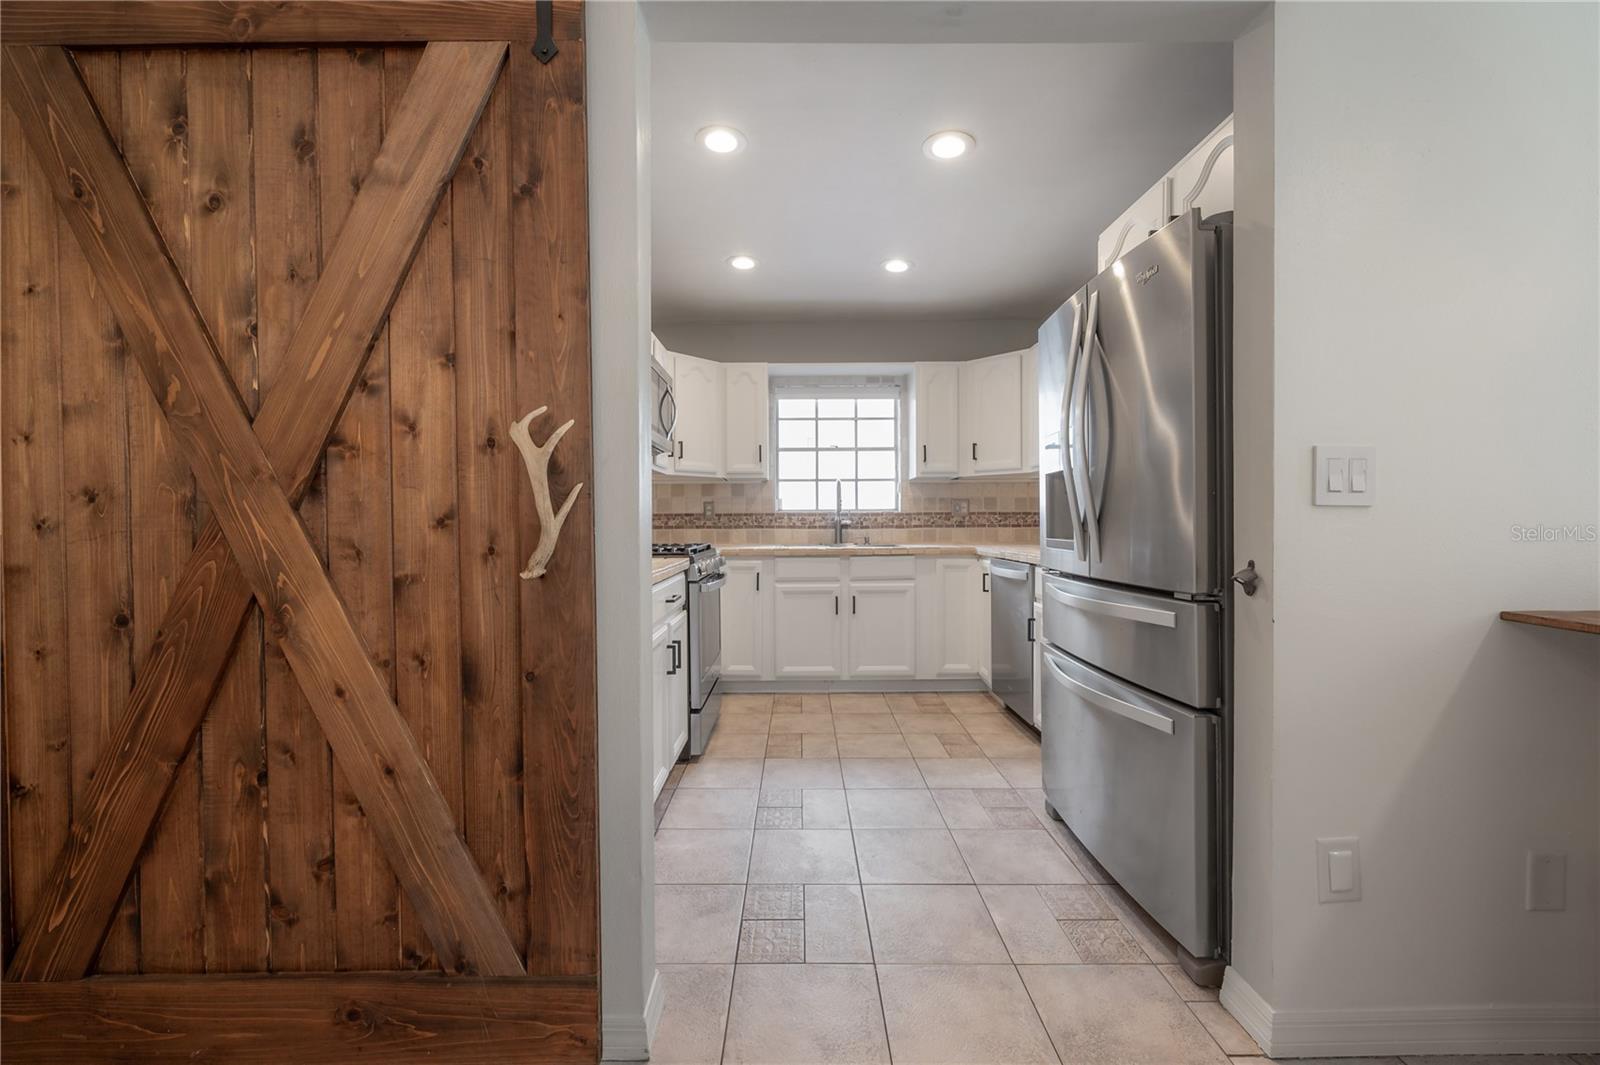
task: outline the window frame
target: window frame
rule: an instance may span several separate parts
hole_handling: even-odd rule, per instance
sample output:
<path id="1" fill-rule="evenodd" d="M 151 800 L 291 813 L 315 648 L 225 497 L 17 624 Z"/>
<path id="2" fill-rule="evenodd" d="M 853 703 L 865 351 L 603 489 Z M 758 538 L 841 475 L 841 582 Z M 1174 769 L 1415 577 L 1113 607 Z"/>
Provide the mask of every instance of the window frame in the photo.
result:
<path id="1" fill-rule="evenodd" d="M 896 513 L 903 504 L 903 452 L 905 439 L 903 389 L 893 384 L 868 383 L 854 384 L 841 382 L 836 384 L 782 385 L 774 387 L 771 394 L 771 423 L 774 463 L 771 475 L 776 511 L 785 514 L 830 513 L 833 506 L 783 507 L 782 457 L 784 453 L 808 453 L 819 456 L 830 451 L 850 451 L 856 455 L 856 477 L 837 479 L 855 486 L 855 505 L 842 509 L 867 513 Z M 781 423 L 810 421 L 820 426 L 820 422 L 846 420 L 841 418 L 825 418 L 815 413 L 809 418 L 784 418 L 781 414 L 781 400 L 831 400 L 889 400 L 893 405 L 892 444 L 888 447 L 825 448 L 820 446 L 784 448 L 781 443 Z M 859 454 L 885 452 L 892 456 L 893 474 L 891 478 L 860 478 Z M 890 482 L 893 487 L 893 499 L 888 507 L 860 507 L 859 485 L 864 481 L 871 483 Z M 786 483 L 812 483 L 817 489 L 816 503 L 821 493 L 821 485 L 836 479 L 817 476 L 815 466 L 812 477 L 802 479 L 788 478 Z M 859 423 L 889 420 L 884 418 L 862 417 L 857 411 L 848 418 L 856 425 L 854 437 L 859 443 Z"/>

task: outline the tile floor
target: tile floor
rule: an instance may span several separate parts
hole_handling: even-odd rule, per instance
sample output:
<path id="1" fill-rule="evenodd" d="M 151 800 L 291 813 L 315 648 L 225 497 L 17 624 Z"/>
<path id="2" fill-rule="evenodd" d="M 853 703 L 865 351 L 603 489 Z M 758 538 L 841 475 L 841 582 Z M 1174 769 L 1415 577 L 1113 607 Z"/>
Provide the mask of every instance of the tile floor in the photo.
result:
<path id="1" fill-rule="evenodd" d="M 651 1062 L 804 1065 L 841 1062 L 947 1065 L 1204 1065 L 1266 1065 L 1258 1047 L 1208 990 L 1192 984 L 1175 963 L 1170 941 L 1131 919 L 1130 901 L 1063 826 L 1044 814 L 1038 737 L 985 693 L 731 695 L 706 756 L 675 769 L 656 805 L 657 959 L 666 997 Z M 1495 1065 L 1496 1059 L 1415 1059 L 1405 1065 Z M 1518 1065 L 1569 1065 L 1575 1058 L 1517 1058 Z M 1362 1059 L 1362 1065 L 1400 1065 L 1399 1059 Z"/>

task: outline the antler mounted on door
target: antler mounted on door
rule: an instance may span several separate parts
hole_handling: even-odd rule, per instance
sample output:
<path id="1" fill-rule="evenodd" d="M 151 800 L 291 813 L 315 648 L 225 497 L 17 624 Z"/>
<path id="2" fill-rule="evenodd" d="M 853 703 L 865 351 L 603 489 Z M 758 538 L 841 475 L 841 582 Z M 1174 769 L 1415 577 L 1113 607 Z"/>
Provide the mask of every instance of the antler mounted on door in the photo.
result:
<path id="1" fill-rule="evenodd" d="M 561 529 L 583 486 L 582 481 L 574 486 L 558 512 L 553 509 L 549 481 L 548 466 L 553 449 L 575 422 L 571 419 L 557 428 L 543 445 L 534 445 L 528 429 L 530 422 L 547 411 L 548 407 L 539 407 L 510 426 L 509 434 L 524 459 L 533 489 L 540 526 L 539 542 L 520 576 L 525 580 L 545 575 L 547 564 L 553 555 Z"/>

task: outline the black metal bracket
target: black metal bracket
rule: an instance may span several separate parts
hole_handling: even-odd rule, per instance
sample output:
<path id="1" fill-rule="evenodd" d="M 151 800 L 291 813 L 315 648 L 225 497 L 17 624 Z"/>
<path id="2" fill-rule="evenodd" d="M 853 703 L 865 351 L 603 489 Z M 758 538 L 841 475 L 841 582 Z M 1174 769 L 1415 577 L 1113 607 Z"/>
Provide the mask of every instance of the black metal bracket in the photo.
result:
<path id="1" fill-rule="evenodd" d="M 559 51 L 553 39 L 553 0 L 536 0 L 535 8 L 536 16 L 536 38 L 531 52 L 541 63 L 547 64 L 553 60 Z"/>

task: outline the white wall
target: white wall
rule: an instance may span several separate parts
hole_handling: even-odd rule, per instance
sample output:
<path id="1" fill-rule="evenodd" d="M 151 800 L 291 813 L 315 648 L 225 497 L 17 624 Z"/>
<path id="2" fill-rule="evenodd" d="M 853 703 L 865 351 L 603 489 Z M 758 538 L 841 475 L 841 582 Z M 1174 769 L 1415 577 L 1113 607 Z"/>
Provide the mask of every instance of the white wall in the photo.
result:
<path id="1" fill-rule="evenodd" d="M 1303 4 L 1276 7 L 1274 54 L 1274 523 L 1271 765 L 1246 767 L 1273 780 L 1270 882 L 1249 887 L 1269 896 L 1273 1052 L 1590 1049 L 1600 1046 L 1600 943 L 1597 853 L 1600 829 L 1600 658 L 1594 638 L 1500 623 L 1499 609 L 1593 607 L 1600 587 L 1600 548 L 1593 542 L 1519 543 L 1513 524 L 1559 526 L 1600 521 L 1600 338 L 1597 334 L 1600 28 L 1595 5 Z M 1373 509 L 1311 507 L 1311 447 L 1317 443 L 1377 446 L 1379 498 Z M 1315 894 L 1313 839 L 1359 835 L 1365 896 L 1357 903 L 1318 905 Z M 1523 911 L 1524 854 L 1531 849 L 1565 852 L 1569 866 L 1564 913 Z"/>
<path id="2" fill-rule="evenodd" d="M 725 362 L 754 361 L 779 363 L 892 362 L 960 360 L 1032 346 L 1036 339 L 1039 322 L 1019 319 L 984 320 L 827 320 L 792 322 L 746 321 L 656 323 L 655 333 L 667 348 Z"/>
<path id="3" fill-rule="evenodd" d="M 650 216 L 649 199 L 649 42 L 636 3 L 609 0 L 586 6 L 587 113 L 590 214 L 591 314 L 594 406 L 596 554 L 604 562 L 597 570 L 599 745 L 599 820 L 601 915 L 601 1049 L 604 1060 L 644 1060 L 662 1005 L 654 955 L 652 741 L 648 661 L 650 486 L 642 456 L 647 455 Z"/>

